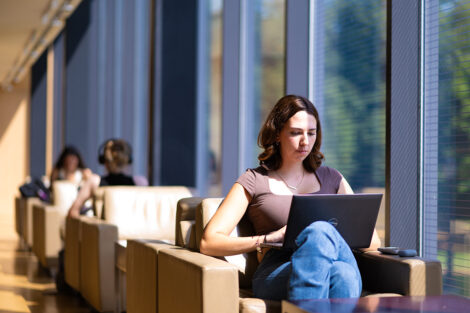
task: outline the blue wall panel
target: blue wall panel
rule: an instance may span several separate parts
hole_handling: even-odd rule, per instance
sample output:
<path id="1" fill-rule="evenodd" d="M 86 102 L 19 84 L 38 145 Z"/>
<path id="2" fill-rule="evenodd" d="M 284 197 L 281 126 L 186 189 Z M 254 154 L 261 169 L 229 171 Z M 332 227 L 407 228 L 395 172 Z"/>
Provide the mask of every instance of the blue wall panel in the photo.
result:
<path id="1" fill-rule="evenodd" d="M 31 89 L 30 136 L 30 176 L 34 178 L 39 178 L 48 173 L 45 173 L 45 158 L 46 136 L 46 118 L 47 96 L 47 48 L 31 68 Z"/>

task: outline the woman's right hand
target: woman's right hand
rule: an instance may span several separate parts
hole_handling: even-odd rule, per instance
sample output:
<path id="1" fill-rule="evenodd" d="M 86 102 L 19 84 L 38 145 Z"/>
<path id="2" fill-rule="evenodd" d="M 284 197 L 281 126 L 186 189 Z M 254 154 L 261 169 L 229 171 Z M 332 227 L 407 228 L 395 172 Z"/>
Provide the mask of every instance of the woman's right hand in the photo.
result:
<path id="1" fill-rule="evenodd" d="M 265 241 L 268 243 L 274 243 L 283 242 L 284 240 L 286 228 L 286 225 L 278 230 L 270 233 L 266 235 Z"/>

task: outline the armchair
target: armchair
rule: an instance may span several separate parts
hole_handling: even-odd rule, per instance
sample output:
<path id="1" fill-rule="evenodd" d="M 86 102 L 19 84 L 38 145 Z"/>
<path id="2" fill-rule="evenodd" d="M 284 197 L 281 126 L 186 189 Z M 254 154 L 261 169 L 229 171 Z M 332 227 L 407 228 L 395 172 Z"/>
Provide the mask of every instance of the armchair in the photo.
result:
<path id="1" fill-rule="evenodd" d="M 176 248 L 175 246 L 156 240 L 133 239 L 128 241 L 126 255 L 127 284 L 126 293 L 127 313 L 152 312 L 158 312 L 158 253 L 164 249 Z M 179 199 L 177 206 L 175 228 L 175 238 L 176 246 L 196 249 L 195 228 L 194 229 L 196 208 L 200 203 L 203 198 L 194 197 Z"/>
<path id="2" fill-rule="evenodd" d="M 229 257 L 224 260 L 204 255 L 197 252 L 179 248 L 161 250 L 158 255 L 158 313 L 171 312 L 281 312 L 281 302 L 253 298 L 250 288 L 252 275 L 257 261 L 253 252 L 238 258 Z M 439 295 L 442 291 L 441 265 L 439 261 L 419 258 L 405 258 L 386 256 L 375 252 L 373 253 L 359 253 L 355 254 L 364 281 L 365 296 L 378 295 L 382 296 L 399 295 Z M 220 200 L 206 199 L 197 207 L 196 216 L 196 241 L 199 242 L 203 229 L 218 207 Z M 249 229 L 245 216 L 237 228 L 238 234 L 243 235 Z M 181 291 L 187 289 L 187 293 L 182 298 Z M 191 292 L 187 286 L 192 286 Z"/>
<path id="3" fill-rule="evenodd" d="M 65 217 L 69 208 L 77 196 L 77 188 L 75 184 L 64 181 L 55 181 L 52 186 L 53 192 L 53 204 L 49 205 L 44 203 L 36 203 L 33 207 L 33 245 L 32 249 L 42 266 L 47 267 L 56 264 L 59 252 L 62 248 L 61 230 L 65 227 Z"/>
<path id="4" fill-rule="evenodd" d="M 42 202 L 39 198 L 35 197 L 25 198 L 19 196 L 15 198 L 15 213 L 16 229 L 21 240 L 21 244 L 28 248 L 31 248 L 33 244 L 33 206 L 36 204 L 41 204 Z"/>
<path id="5" fill-rule="evenodd" d="M 115 275 L 115 242 L 119 239 L 145 238 L 150 239 L 162 239 L 175 242 L 175 234 L 176 203 L 179 199 L 193 195 L 190 189 L 181 186 L 139 187 L 134 186 L 130 187 L 115 186 L 105 188 L 103 195 L 103 220 L 80 219 L 81 228 L 80 259 L 80 291 L 84 298 L 98 311 L 110 311 L 115 307 L 116 296 L 114 292 Z"/>

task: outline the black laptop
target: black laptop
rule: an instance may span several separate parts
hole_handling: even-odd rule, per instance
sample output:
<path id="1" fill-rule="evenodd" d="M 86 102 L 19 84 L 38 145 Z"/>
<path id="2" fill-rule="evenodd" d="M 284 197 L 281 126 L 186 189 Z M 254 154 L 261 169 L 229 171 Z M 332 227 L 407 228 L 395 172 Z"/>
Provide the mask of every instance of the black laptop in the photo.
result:
<path id="1" fill-rule="evenodd" d="M 351 248 L 366 248 L 370 245 L 382 198 L 382 194 L 324 194 L 320 195 L 294 195 L 291 204 L 284 241 L 283 243 L 267 243 L 260 245 L 266 247 L 275 247 L 285 249 L 295 249 L 296 245 L 295 240 L 302 230 L 315 221 L 327 221 L 335 227 Z"/>

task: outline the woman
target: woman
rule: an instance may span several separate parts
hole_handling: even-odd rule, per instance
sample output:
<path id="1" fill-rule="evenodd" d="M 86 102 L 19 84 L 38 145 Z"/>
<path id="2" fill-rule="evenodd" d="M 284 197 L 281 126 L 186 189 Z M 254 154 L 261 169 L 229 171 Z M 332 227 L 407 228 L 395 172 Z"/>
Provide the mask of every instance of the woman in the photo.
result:
<path id="1" fill-rule="evenodd" d="M 72 146 L 66 146 L 61 153 L 52 171 L 50 180 L 51 186 L 54 181 L 59 180 L 66 180 L 71 182 L 78 186 L 84 181 L 91 177 L 92 173 L 90 169 L 86 168 L 86 167 L 80 154 L 76 148 Z"/>
<path id="2" fill-rule="evenodd" d="M 235 183 L 214 216 L 206 227 L 200 246 L 201 252 L 212 256 L 224 256 L 244 253 L 257 250 L 260 263 L 253 277 L 253 291 L 255 296 L 266 299 L 280 300 L 287 298 L 291 300 L 336 297 L 359 297 L 362 286 L 359 270 L 351 250 L 333 226 L 325 222 L 315 222 L 300 233 L 296 240 L 298 247 L 293 253 L 282 250 L 263 251 L 259 248 L 260 242 L 283 242 L 286 223 L 293 194 L 349 194 L 353 192 L 346 180 L 337 170 L 320 165 L 324 156 L 320 151 L 322 135 L 318 112 L 309 100 L 299 96 L 289 95 L 280 99 L 271 112 L 261 129 L 257 143 L 265 150 L 259 155 L 260 167 L 247 170 Z M 246 212 L 254 227 L 256 236 L 235 238 L 228 236 Z M 369 250 L 380 246 L 380 241 L 375 230 Z"/>
<path id="3" fill-rule="evenodd" d="M 98 159 L 100 163 L 104 164 L 108 174 L 102 177 L 94 174 L 83 184 L 78 194 L 76 199 L 69 210 L 68 216 L 79 216 L 85 203 L 93 194 L 96 189 L 100 186 L 127 185 L 136 185 L 134 178 L 124 173 L 128 165 L 132 160 L 132 151 L 130 145 L 125 140 L 119 139 L 109 139 L 100 146 Z"/>

